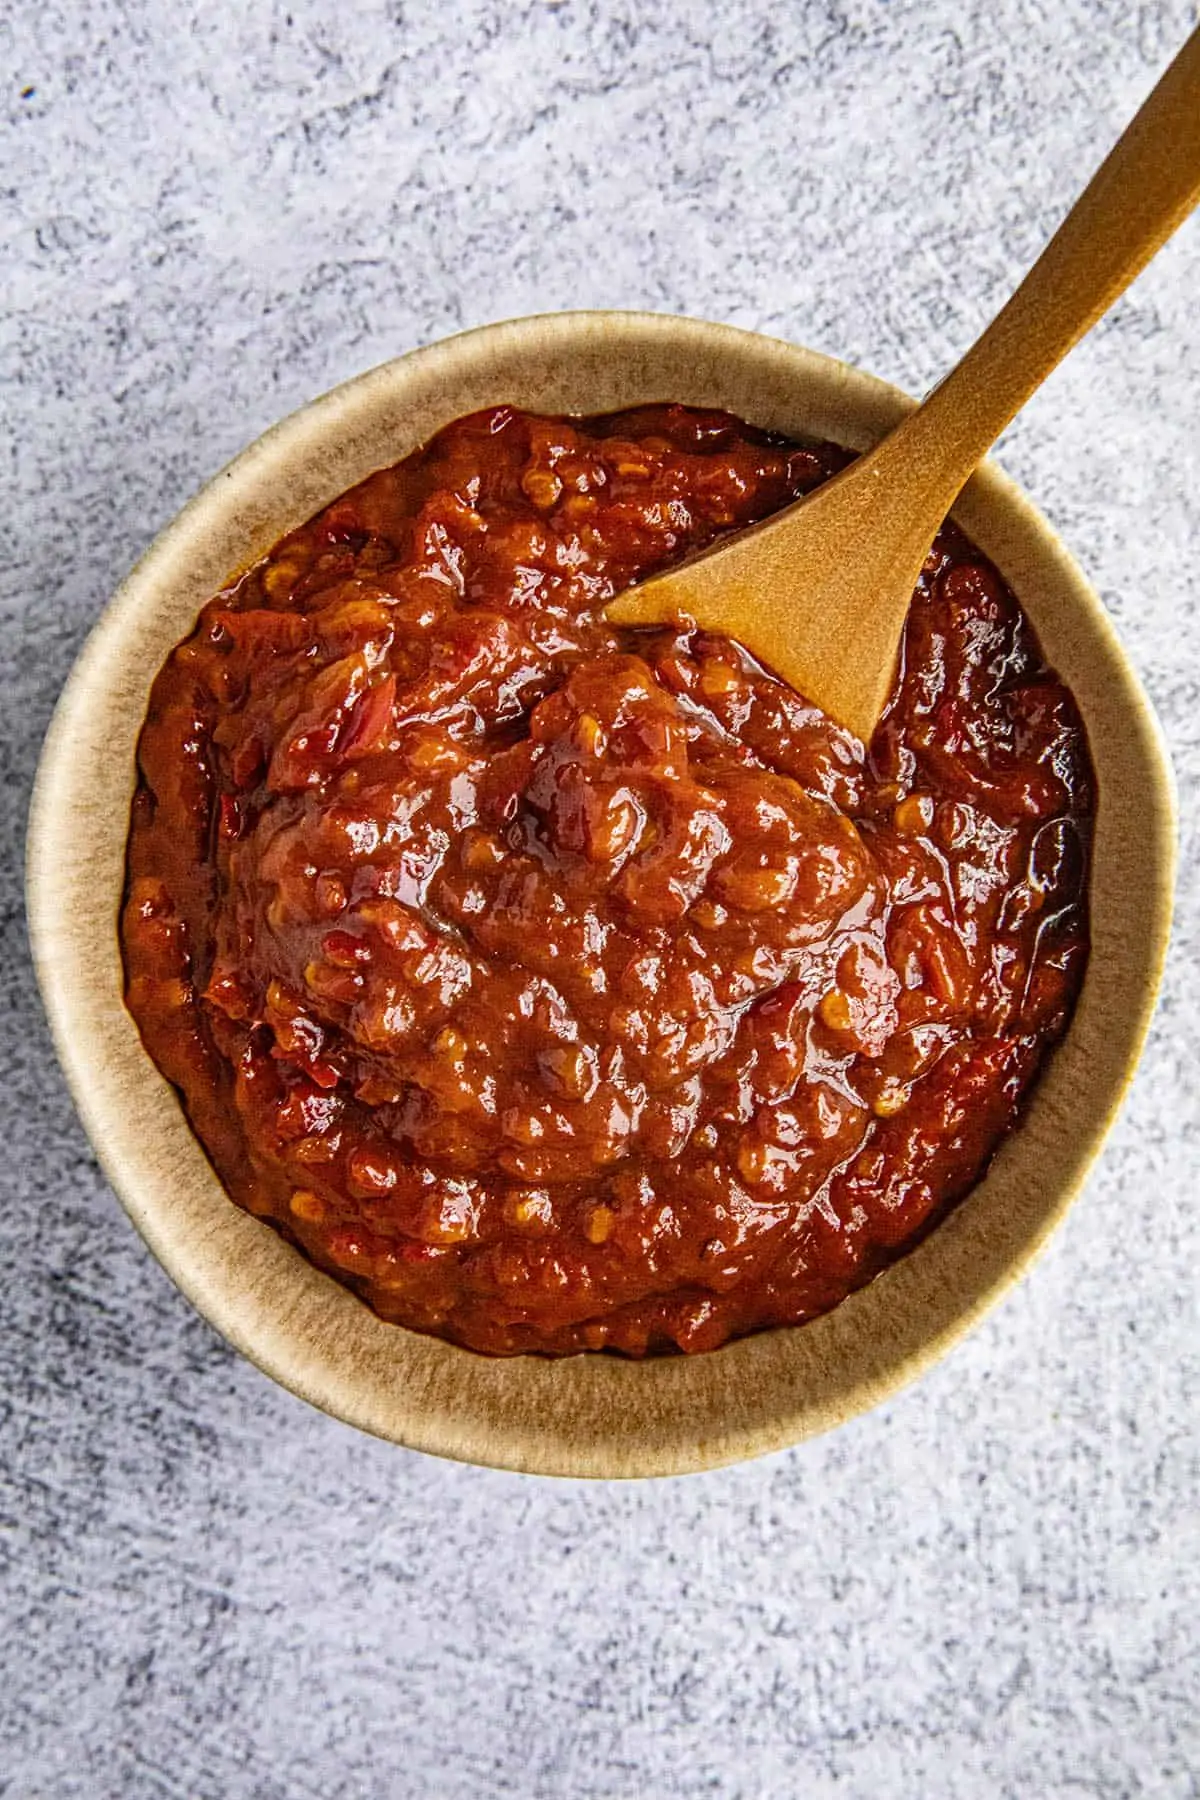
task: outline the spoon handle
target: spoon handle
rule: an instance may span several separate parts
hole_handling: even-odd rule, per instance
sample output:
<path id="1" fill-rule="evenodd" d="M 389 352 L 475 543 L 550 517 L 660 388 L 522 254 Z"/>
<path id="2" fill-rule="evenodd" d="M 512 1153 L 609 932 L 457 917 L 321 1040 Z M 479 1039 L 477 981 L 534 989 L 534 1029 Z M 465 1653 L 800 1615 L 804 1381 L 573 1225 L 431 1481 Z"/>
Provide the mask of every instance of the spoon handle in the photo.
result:
<path id="1" fill-rule="evenodd" d="M 914 414 L 887 441 L 888 454 L 898 452 L 901 461 L 927 450 L 931 519 L 947 511 L 978 461 L 1056 365 L 1115 301 L 1200 200 L 1200 33 L 1198 29 L 1180 51 L 1009 301 L 967 353 Z"/>

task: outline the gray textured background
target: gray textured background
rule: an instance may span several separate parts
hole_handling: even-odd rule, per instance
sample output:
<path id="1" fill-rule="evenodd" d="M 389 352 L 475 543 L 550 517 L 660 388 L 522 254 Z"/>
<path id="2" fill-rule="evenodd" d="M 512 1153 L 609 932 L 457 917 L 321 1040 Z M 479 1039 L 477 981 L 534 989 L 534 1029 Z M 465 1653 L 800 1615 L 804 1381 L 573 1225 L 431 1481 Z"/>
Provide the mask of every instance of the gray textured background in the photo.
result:
<path id="1" fill-rule="evenodd" d="M 18 0 L 0 16 L 0 298 L 2 733 L 3 1080 L 0 1089 L 0 1796 L 167 1800 L 768 1798 L 1197 1795 L 1197 1263 L 1200 650 L 1194 583 L 1200 522 L 1200 227 L 1192 223 L 1027 410 L 1001 451 L 1096 580 L 1163 714 L 1184 790 L 1185 859 L 1174 961 L 1149 1055 L 1102 1167 L 1047 1257 L 994 1318 L 919 1387 L 829 1439 L 712 1477 L 623 1487 L 545 1482 L 442 1464 L 361 1438 L 276 1389 L 218 1342 L 151 1263 L 100 1177 L 56 1072 L 27 964 L 19 889 L 20 840 L 37 742 L 82 636 L 132 559 L 198 484 L 274 419 L 334 382 L 401 350 L 477 321 L 566 305 L 651 306 L 758 326 L 845 356 L 920 391 L 982 326 L 1195 19 L 1192 5 L 1111 0 L 593 0 L 341 0 Z"/>

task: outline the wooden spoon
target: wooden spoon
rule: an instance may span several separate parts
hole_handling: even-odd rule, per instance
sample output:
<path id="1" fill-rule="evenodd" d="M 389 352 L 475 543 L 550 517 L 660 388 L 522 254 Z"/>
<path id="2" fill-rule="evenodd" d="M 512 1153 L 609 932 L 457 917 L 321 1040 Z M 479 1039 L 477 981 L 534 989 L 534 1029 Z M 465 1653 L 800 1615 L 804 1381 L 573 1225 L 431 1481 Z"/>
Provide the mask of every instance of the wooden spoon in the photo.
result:
<path id="1" fill-rule="evenodd" d="M 868 742 L 894 684 L 900 640 L 915 584 L 938 528 L 978 462 L 1036 388 L 1110 306 L 1200 199 L 1200 29 L 1187 42 L 1006 306 L 943 382 L 877 446 L 812 495 L 691 560 L 620 595 L 607 610 L 613 623 L 639 625 L 691 619 L 704 628 L 736 638 L 795 689 Z"/>

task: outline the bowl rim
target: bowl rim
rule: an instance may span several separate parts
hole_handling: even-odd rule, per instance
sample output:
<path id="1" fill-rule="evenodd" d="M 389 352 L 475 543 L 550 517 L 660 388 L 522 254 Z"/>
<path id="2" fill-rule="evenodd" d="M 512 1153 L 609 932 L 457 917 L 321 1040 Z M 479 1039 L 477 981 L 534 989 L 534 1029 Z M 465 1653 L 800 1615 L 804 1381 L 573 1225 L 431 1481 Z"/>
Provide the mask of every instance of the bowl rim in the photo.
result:
<path id="1" fill-rule="evenodd" d="M 1078 656 L 1090 700 L 1085 706 L 1077 672 L 1061 670 L 1080 698 L 1095 758 L 1097 724 L 1106 744 L 1097 839 L 1124 886 L 1095 941 L 1076 1017 L 1039 1083 L 1026 1118 L 976 1188 L 923 1243 L 821 1320 L 741 1340 L 705 1356 L 631 1363 L 603 1357 L 490 1359 L 387 1325 L 271 1231 L 229 1204 L 167 1084 L 147 1056 L 113 983 L 118 892 L 96 905 L 112 875 L 116 826 L 123 846 L 134 765 L 105 752 L 135 742 L 149 685 L 186 614 L 218 587 L 204 573 L 207 561 L 230 577 L 277 541 L 281 515 L 297 523 L 364 473 L 398 457 L 468 408 L 452 398 L 505 380 L 523 395 L 567 391 L 585 379 L 602 397 L 672 366 L 687 393 L 645 393 L 646 399 L 724 393 L 732 411 L 840 418 L 860 449 L 916 402 L 877 378 L 814 351 L 724 325 L 653 312 L 580 311 L 544 314 L 479 327 L 387 361 L 337 386 L 271 427 L 205 485 L 152 542 L 95 623 L 65 684 L 43 745 L 29 813 L 26 908 L 33 957 L 59 1061 L 100 1164 L 134 1224 L 168 1274 L 215 1328 L 267 1374 L 320 1409 L 381 1437 L 442 1456 L 501 1468 L 568 1476 L 619 1477 L 694 1472 L 771 1451 L 833 1427 L 907 1385 L 951 1348 L 1029 1268 L 1082 1186 L 1126 1093 L 1153 1013 L 1169 937 L 1176 850 L 1174 783 L 1162 731 L 1099 598 L 1053 531 L 1013 481 L 989 461 L 974 476 L 953 514 L 1011 578 L 1056 666 Z M 1012 573 L 1026 558 L 1044 588 L 1035 607 Z M 608 403 L 541 410 L 602 412 Z M 742 390 L 759 397 L 750 408 L 731 403 Z M 380 442 L 405 446 L 380 458 Z"/>

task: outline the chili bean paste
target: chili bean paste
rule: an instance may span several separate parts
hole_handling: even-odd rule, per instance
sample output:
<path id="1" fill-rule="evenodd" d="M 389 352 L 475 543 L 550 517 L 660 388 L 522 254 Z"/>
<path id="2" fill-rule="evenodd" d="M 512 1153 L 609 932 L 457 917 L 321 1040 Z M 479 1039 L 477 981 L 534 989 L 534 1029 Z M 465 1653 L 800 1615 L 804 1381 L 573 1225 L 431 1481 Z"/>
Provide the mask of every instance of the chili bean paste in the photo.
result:
<path id="1" fill-rule="evenodd" d="M 835 445 L 799 446 L 712 412 L 664 404 L 594 419 L 536 417 L 503 407 L 456 421 L 424 448 L 341 496 L 212 601 L 157 677 L 140 742 L 122 929 L 129 1007 L 230 1194 L 391 1321 L 489 1353 L 708 1350 L 737 1335 L 822 1314 L 916 1240 L 978 1179 L 1068 1017 L 1087 956 L 1085 879 L 1093 791 L 1082 722 L 996 569 L 950 524 L 940 534 L 917 585 L 895 693 L 869 749 L 773 677 L 736 643 L 693 630 L 617 631 L 603 606 L 629 584 L 808 492 L 851 459 Z"/>

